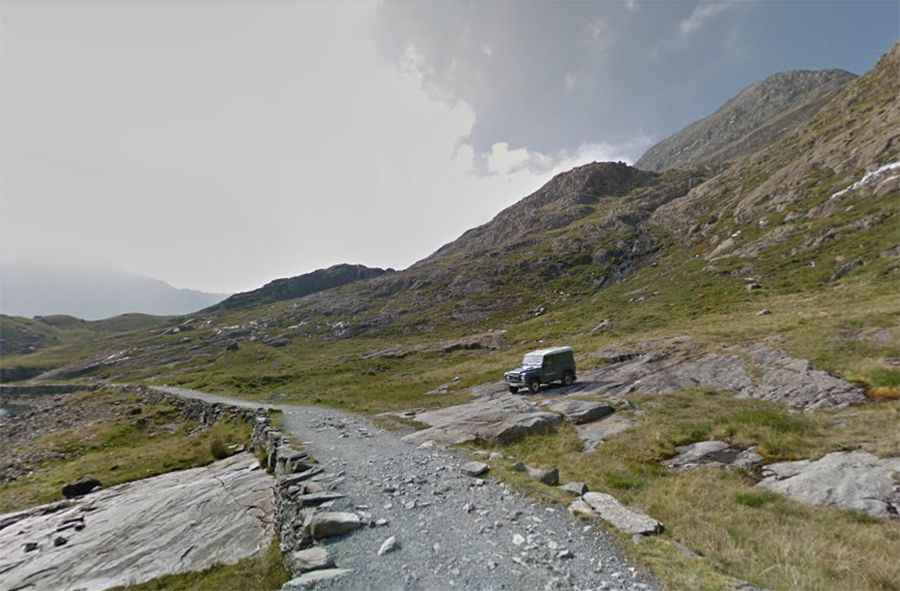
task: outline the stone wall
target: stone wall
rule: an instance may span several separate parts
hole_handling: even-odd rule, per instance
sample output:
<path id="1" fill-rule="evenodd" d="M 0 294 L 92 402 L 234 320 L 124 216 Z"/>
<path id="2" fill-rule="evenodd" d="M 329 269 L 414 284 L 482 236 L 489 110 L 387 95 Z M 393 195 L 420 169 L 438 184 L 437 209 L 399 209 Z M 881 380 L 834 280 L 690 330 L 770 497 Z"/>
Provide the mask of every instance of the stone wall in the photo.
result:
<path id="1" fill-rule="evenodd" d="M 254 409 L 178 396 L 142 386 L 127 386 L 122 389 L 137 394 L 147 401 L 153 403 L 167 403 L 179 409 L 186 418 L 209 426 L 220 420 L 237 420 L 245 422 L 253 427 L 250 444 L 253 451 L 260 457 L 265 469 L 276 477 L 274 495 L 274 517 L 275 531 L 279 538 L 282 552 L 286 557 L 291 552 L 309 545 L 310 541 L 304 525 L 303 502 L 299 497 L 306 489 L 306 481 L 321 470 L 315 465 L 315 461 L 304 452 L 292 447 L 287 437 L 273 425 L 274 412 L 261 407 Z"/>

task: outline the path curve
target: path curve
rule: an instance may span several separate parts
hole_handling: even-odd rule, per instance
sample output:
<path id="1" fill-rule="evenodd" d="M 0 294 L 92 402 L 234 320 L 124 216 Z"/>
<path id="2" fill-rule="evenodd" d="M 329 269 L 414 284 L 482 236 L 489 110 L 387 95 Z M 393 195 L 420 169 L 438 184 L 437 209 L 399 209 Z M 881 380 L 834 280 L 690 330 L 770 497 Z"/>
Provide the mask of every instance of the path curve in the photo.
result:
<path id="1" fill-rule="evenodd" d="M 563 507 L 538 504 L 488 476 L 483 482 L 461 474 L 458 467 L 468 459 L 459 451 L 436 448 L 424 449 L 403 442 L 397 434 L 374 427 L 366 418 L 326 408 L 269 404 L 230 398 L 181 388 L 156 387 L 161 391 L 185 397 L 255 408 L 262 406 L 284 411 L 283 429 L 298 439 L 338 483 L 336 490 L 348 496 L 331 509 L 370 513 L 373 519 L 388 519 L 386 526 L 361 529 L 348 536 L 327 542 L 338 567 L 353 569 L 352 576 L 332 581 L 328 589 L 376 590 L 389 589 L 442 590 L 446 589 L 487 590 L 549 589 L 643 591 L 658 589 L 659 585 L 643 570 L 627 560 L 603 528 L 574 519 Z M 387 537 L 396 536 L 401 548 L 382 557 L 376 552 Z"/>

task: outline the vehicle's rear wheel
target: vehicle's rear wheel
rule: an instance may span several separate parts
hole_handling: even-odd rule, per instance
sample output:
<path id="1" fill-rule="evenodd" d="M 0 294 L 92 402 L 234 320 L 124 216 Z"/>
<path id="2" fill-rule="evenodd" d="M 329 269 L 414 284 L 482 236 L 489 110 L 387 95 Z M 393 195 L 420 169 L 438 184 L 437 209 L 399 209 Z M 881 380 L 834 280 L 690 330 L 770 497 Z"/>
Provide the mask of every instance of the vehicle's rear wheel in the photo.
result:
<path id="1" fill-rule="evenodd" d="M 538 380 L 534 379 L 528 382 L 528 388 L 531 393 L 534 394 L 538 393 L 540 389 L 540 383 Z"/>
<path id="2" fill-rule="evenodd" d="M 510 393 L 514 394 L 518 393 L 519 389 L 518 387 L 514 386 L 509 386 L 508 388 Z"/>
<path id="3" fill-rule="evenodd" d="M 563 377 L 562 382 L 564 386 L 571 386 L 575 381 L 575 376 L 573 372 L 566 372 Z"/>

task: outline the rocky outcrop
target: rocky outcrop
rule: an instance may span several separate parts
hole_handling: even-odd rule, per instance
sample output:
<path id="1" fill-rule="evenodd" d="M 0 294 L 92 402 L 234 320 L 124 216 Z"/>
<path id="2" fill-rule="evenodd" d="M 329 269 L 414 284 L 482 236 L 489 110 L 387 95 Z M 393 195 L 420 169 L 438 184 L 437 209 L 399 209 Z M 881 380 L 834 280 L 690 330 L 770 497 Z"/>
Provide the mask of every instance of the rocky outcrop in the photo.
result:
<path id="1" fill-rule="evenodd" d="M 805 460 L 772 464 L 766 466 L 763 471 L 764 479 L 756 486 L 782 494 L 807 504 L 832 506 L 862 512 L 877 518 L 900 518 L 900 458 L 879 458 L 867 452 L 833 452 L 817 460 Z"/>
<path id="2" fill-rule="evenodd" d="M 678 455 L 663 463 L 669 469 L 678 471 L 701 467 L 727 467 L 736 469 L 751 470 L 762 464 L 763 458 L 757 453 L 755 448 L 740 449 L 721 441 L 704 441 L 677 447 Z"/>
<path id="3" fill-rule="evenodd" d="M 658 521 L 635 509 L 624 506 L 616 499 L 608 494 L 596 492 L 586 492 L 581 498 L 599 518 L 626 534 L 643 536 L 661 533 L 664 526 Z M 569 508 L 574 512 L 584 514 L 584 508 L 579 506 L 574 509 Z"/>
<path id="4" fill-rule="evenodd" d="M 535 406 L 521 397 L 510 395 L 503 395 L 497 398 L 486 400 L 479 400 L 464 404 L 416 414 L 414 419 L 430 427 L 408 435 L 403 439 L 410 443 L 421 444 L 429 440 L 449 445 L 478 440 L 489 442 L 509 443 L 532 433 L 548 432 L 562 421 L 559 414 L 537 410 Z"/>
<path id="5" fill-rule="evenodd" d="M 585 393 L 623 396 L 635 392 L 655 394 L 667 394 L 686 389 L 698 388 L 734 392 L 739 397 L 771 401 L 802 410 L 834 409 L 864 402 L 866 398 L 863 389 L 827 372 L 814 368 L 809 361 L 793 357 L 784 352 L 762 344 L 745 347 L 732 347 L 717 353 L 708 353 L 696 347 L 687 339 L 678 339 L 665 343 L 645 343 L 632 350 L 604 350 L 597 355 L 610 360 L 610 364 L 582 375 L 580 390 Z"/>
<path id="6" fill-rule="evenodd" d="M 696 122 L 652 147 L 636 163 L 636 167 L 647 170 L 660 171 L 673 167 L 689 168 L 704 164 L 717 164 L 755 151 L 771 143 L 788 132 L 802 125 L 815 115 L 836 91 L 855 78 L 854 74 L 841 70 L 824 70 L 820 71 L 791 71 L 773 75 L 744 89 L 713 114 Z"/>
<path id="7" fill-rule="evenodd" d="M 100 589 L 143 582 L 165 575 L 206 569 L 217 564 L 229 564 L 255 554 L 268 545 L 273 533 L 273 481 L 250 453 L 242 453 L 204 467 L 180 471 L 111 487 L 89 495 L 0 517 L 0 589 Z"/>

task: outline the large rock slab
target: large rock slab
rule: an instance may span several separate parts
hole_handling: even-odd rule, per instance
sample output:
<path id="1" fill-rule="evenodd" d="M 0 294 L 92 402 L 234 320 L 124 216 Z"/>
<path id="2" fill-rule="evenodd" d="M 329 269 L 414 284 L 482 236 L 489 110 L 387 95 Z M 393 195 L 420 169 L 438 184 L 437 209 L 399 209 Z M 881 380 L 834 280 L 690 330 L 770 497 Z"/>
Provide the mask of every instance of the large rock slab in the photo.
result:
<path id="1" fill-rule="evenodd" d="M 78 589 L 96 591 L 116 586 L 140 583 L 165 575 L 205 569 L 219 563 L 233 563 L 257 553 L 272 540 L 273 480 L 250 453 L 242 453 L 206 467 L 180 471 L 108 488 L 81 498 L 0 516 L 0 589 L 39 589 L 46 591 Z M 38 544 L 37 550 L 25 552 L 27 543 Z M 62 546 L 53 543 L 60 536 L 67 541 Z"/>
<path id="2" fill-rule="evenodd" d="M 764 459 L 752 448 L 742 449 L 734 447 L 725 442 L 712 440 L 699 442 L 683 446 L 677 447 L 678 455 L 664 462 L 665 467 L 674 470 L 687 470 L 701 466 L 712 467 L 726 467 L 749 470 L 759 466 Z"/>
<path id="3" fill-rule="evenodd" d="M 662 532 L 663 527 L 660 522 L 638 511 L 625 506 L 612 496 L 604 493 L 594 492 L 589 492 L 584 494 L 582 498 L 600 518 L 612 525 L 622 532 L 632 535 L 653 535 Z"/>
<path id="4" fill-rule="evenodd" d="M 354 572 L 350 569 L 330 568 L 331 569 L 316 570 L 305 573 L 289 581 L 282 587 L 281 591 L 299 591 L 316 588 L 322 585 L 319 584 L 327 584 L 331 581 L 348 576 Z"/>
<path id="5" fill-rule="evenodd" d="M 519 439 L 529 434 L 547 432 L 560 423 L 562 419 L 558 413 L 540 411 L 523 397 L 506 394 L 495 398 L 478 400 L 468 403 L 425 412 L 416 415 L 415 420 L 431 427 L 403 437 L 404 441 L 418 445 L 430 440 L 449 445 L 478 440 L 493 442 L 508 443 Z"/>
<path id="6" fill-rule="evenodd" d="M 614 413 L 614 408 L 608 404 L 592 401 L 573 399 L 565 399 L 551 404 L 547 408 L 552 411 L 563 415 L 566 421 L 576 425 L 588 423 L 602 419 Z"/>
<path id="7" fill-rule="evenodd" d="M 777 463 L 766 466 L 763 472 L 764 479 L 756 486 L 779 493 L 808 504 L 832 506 L 866 513 L 877 518 L 900 518 L 900 458 L 880 458 L 863 451 L 850 452 L 834 452 L 819 459 Z"/>
<path id="8" fill-rule="evenodd" d="M 866 401 L 863 389 L 827 372 L 815 369 L 809 361 L 792 357 L 783 351 L 761 344 L 748 347 L 733 347 L 718 353 L 703 352 L 687 339 L 680 339 L 664 344 L 644 344 L 634 351 L 604 351 L 597 354 L 611 362 L 606 366 L 589 372 L 582 372 L 579 388 L 582 393 L 622 396 L 635 392 L 666 394 L 690 388 L 699 388 L 734 392 L 740 397 L 771 401 L 802 410 L 844 407 Z"/>
<path id="9" fill-rule="evenodd" d="M 599 421 L 576 426 L 576 433 L 583 443 L 585 452 L 589 452 L 594 451 L 599 444 L 608 439 L 631 428 L 635 424 L 633 420 L 625 416 L 619 415 L 612 415 Z"/>
<path id="10" fill-rule="evenodd" d="M 315 539 L 321 539 L 334 536 L 344 535 L 353 531 L 363 526 L 363 523 L 359 516 L 354 513 L 344 512 L 324 512 L 312 516 L 308 524 L 308 528 L 311 536 Z"/>

